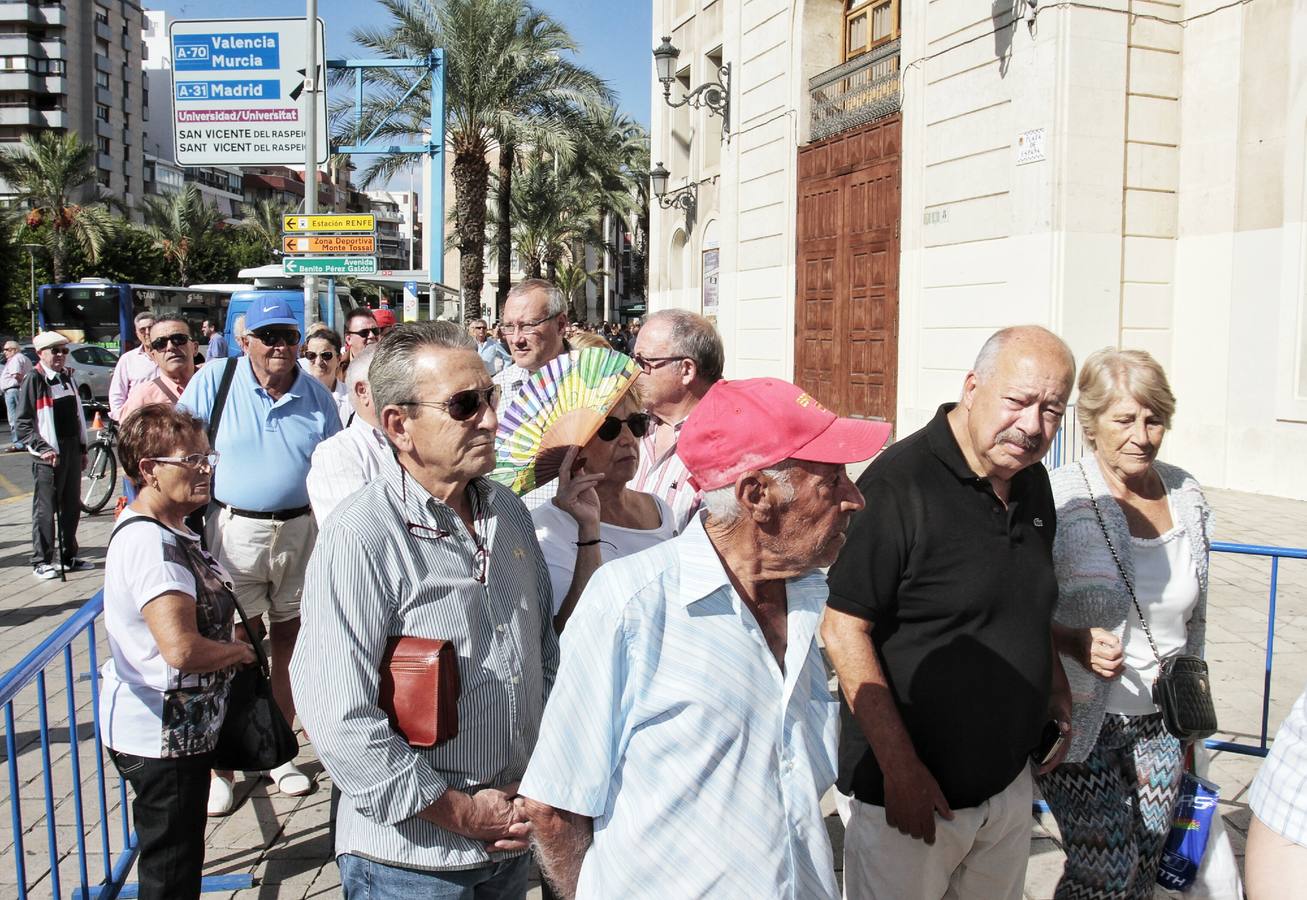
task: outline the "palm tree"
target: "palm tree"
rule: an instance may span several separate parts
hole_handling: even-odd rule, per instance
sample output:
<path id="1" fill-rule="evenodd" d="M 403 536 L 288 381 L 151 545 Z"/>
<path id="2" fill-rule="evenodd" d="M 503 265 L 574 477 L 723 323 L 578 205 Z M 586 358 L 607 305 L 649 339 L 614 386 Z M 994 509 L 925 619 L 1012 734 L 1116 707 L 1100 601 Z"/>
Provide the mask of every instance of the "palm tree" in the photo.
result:
<path id="1" fill-rule="evenodd" d="M 223 216 L 216 206 L 206 201 L 194 183 L 187 183 L 182 191 L 163 197 L 147 197 L 143 208 L 146 230 L 162 250 L 166 258 L 176 266 L 179 282 L 183 286 L 190 283 L 190 265 L 192 256 L 199 245 L 212 238 L 213 233 L 224 226 Z"/>
<path id="2" fill-rule="evenodd" d="M 574 238 L 588 231 L 594 210 L 582 180 L 574 170 L 539 152 L 534 152 L 524 161 L 522 173 L 513 181 L 511 200 L 513 242 L 531 277 L 542 277 L 547 271 L 551 279 L 558 263 L 569 250 Z"/>
<path id="3" fill-rule="evenodd" d="M 571 139 L 570 130 L 557 127 L 560 117 L 583 102 L 609 96 L 603 81 L 591 72 L 562 58 L 576 47 L 563 27 L 522 0 L 446 0 L 421 4 L 408 0 L 379 0 L 392 17 L 388 27 L 356 29 L 351 35 L 357 44 L 378 55 L 395 58 L 424 57 L 437 48 L 445 51 L 446 147 L 453 155 L 455 241 L 460 253 L 460 274 L 465 311 L 470 318 L 480 315 L 489 167 L 486 155 L 497 142 L 511 145 L 505 156 L 511 168 L 514 144 L 528 139 L 532 145 L 555 152 L 568 152 Z M 373 94 L 365 100 L 361 121 L 344 132 L 356 138 L 375 132 L 379 138 L 414 138 L 429 132 L 429 103 L 421 91 L 405 97 L 411 82 L 406 71 L 383 69 L 374 77 Z M 385 179 L 412 164 L 411 156 L 389 153 L 378 158 L 361 176 L 365 185 Z"/>
<path id="4" fill-rule="evenodd" d="M 599 285 L 608 273 L 603 269 L 587 270 L 583 258 L 575 262 L 562 262 L 558 265 L 553 282 L 568 300 L 570 318 L 576 322 L 586 318 L 577 308 L 578 291 L 582 292 L 588 283 Z M 579 299 L 584 303 L 584 292 Z"/>
<path id="5" fill-rule="evenodd" d="M 97 202 L 79 204 L 73 201 L 94 179 L 93 149 L 71 132 L 43 131 L 24 137 L 20 148 L 0 153 L 0 176 L 18 196 L 17 211 L 25 216 L 17 240 L 44 243 L 51 260 L 52 277 L 57 284 L 66 281 L 70 242 L 78 247 L 90 262 L 97 261 L 106 242 L 116 229 L 115 219 L 105 206 Z"/>
<path id="6" fill-rule="evenodd" d="M 241 204 L 242 220 L 237 227 L 252 235 L 260 245 L 270 251 L 281 250 L 284 216 L 295 213 L 300 207 L 296 204 L 270 199 L 262 199 L 254 202 Z"/>

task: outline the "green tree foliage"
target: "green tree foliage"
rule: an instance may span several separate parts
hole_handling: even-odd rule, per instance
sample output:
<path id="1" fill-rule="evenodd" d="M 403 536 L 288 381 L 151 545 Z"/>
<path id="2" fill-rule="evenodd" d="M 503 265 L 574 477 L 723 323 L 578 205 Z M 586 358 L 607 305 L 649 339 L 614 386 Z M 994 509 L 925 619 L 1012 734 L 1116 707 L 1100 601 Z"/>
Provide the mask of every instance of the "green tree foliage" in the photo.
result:
<path id="1" fill-rule="evenodd" d="M 563 154 L 571 152 L 572 129 L 558 126 L 586 103 L 609 99 L 608 89 L 596 75 L 564 58 L 576 48 L 566 29 L 522 0 L 445 0 L 426 2 L 379 0 L 392 19 L 384 27 L 357 29 L 352 36 L 357 44 L 378 55 L 395 58 L 425 57 L 435 49 L 444 49 L 446 67 L 446 145 L 453 159 L 455 243 L 460 253 L 460 278 L 467 316 L 480 316 L 489 171 L 488 153 L 497 143 L 508 142 Z M 341 133 L 346 139 L 375 133 L 381 138 L 420 140 L 429 129 L 429 104 L 424 90 L 403 99 L 413 75 L 405 70 L 378 70 L 358 128 L 351 120 Z M 383 154 L 363 174 L 364 185 L 383 180 L 414 163 L 410 155 Z"/>
<path id="2" fill-rule="evenodd" d="M 216 263 L 203 261 L 225 253 L 225 240 L 214 240 L 214 233 L 225 227 L 222 216 L 217 207 L 207 201 L 194 183 L 187 183 L 181 192 L 159 197 L 147 197 L 143 209 L 147 230 L 163 253 L 178 284 L 185 285 L 197 283 L 194 269 L 199 262 L 208 272 Z"/>
<path id="3" fill-rule="evenodd" d="M 92 261 L 96 260 L 115 227 L 116 221 L 106 206 L 98 202 L 78 203 L 76 198 L 89 192 L 93 183 L 92 148 L 70 132 L 42 131 L 24 137 L 18 148 L 0 151 L 0 176 L 17 194 L 17 205 L 12 209 L 21 217 L 17 235 L 18 242 L 42 243 L 50 261 L 53 278 L 57 281 L 67 280 L 69 256 L 76 250 Z"/>

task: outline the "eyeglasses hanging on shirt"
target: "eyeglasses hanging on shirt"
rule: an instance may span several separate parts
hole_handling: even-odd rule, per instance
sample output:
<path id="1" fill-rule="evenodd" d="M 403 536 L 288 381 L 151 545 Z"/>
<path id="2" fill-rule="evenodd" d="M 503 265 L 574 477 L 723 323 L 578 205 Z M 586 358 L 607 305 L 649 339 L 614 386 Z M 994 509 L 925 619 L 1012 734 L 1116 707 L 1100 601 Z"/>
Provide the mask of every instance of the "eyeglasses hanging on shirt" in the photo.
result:
<path id="1" fill-rule="evenodd" d="M 475 546 L 472 575 L 480 585 L 487 584 L 490 551 L 484 542 L 484 537 L 488 529 L 488 501 L 481 501 L 478 497 L 476 501 L 478 507 L 475 530 L 470 530 L 470 535 Z M 452 532 L 424 524 L 410 521 L 407 517 L 407 472 L 401 467 L 401 503 L 405 512 L 405 528 L 410 535 L 427 541 L 439 541 L 453 536 Z"/>

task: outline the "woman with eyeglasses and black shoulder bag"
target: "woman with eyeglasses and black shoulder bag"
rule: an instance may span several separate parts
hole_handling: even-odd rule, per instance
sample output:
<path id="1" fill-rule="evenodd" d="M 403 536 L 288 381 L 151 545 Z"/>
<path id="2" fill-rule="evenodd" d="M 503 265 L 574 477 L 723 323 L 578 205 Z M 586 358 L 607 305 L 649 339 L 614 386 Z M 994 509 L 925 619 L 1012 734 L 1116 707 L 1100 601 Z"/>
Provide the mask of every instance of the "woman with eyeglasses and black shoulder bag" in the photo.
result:
<path id="1" fill-rule="evenodd" d="M 187 515 L 209 502 L 211 474 L 217 454 L 210 450 L 203 421 L 168 404 L 149 404 L 126 416 L 120 432 L 118 452 L 125 473 L 139 491 L 118 520 L 105 557 L 104 613 L 111 656 L 105 664 L 99 702 L 104 742 L 116 767 L 134 789 L 133 814 L 140 847 L 138 874 L 141 898 L 195 898 L 200 894 L 211 761 L 227 711 L 230 682 L 237 668 L 257 660 L 251 645 L 232 639 L 236 605 L 228 575 L 184 523 Z"/>
<path id="2" fill-rule="evenodd" d="M 643 412 L 637 385 L 633 385 L 607 416 L 596 435 L 584 447 L 570 449 L 561 466 L 556 496 L 531 511 L 541 551 L 548 567 L 553 589 L 555 630 L 561 632 L 593 573 L 604 563 L 647 549 L 677 535 L 675 519 L 668 505 L 658 496 L 629 489 L 626 484 L 635 476 L 639 461 L 639 441 L 650 429 L 650 416 Z"/>
<path id="3" fill-rule="evenodd" d="M 1050 480 L 1058 508 L 1053 557 L 1059 588 L 1052 632 L 1070 683 L 1073 704 L 1072 742 L 1063 764 L 1038 778 L 1040 788 L 1060 828 L 1068 860 L 1054 896 L 1133 900 L 1151 899 L 1183 776 L 1185 750 L 1215 730 L 1215 713 L 1203 660 L 1210 546 L 1210 508 L 1194 476 L 1157 458 L 1177 404 L 1162 367 L 1145 351 L 1108 348 L 1090 355 L 1079 374 L 1076 413 L 1091 455 L 1053 471 Z"/>

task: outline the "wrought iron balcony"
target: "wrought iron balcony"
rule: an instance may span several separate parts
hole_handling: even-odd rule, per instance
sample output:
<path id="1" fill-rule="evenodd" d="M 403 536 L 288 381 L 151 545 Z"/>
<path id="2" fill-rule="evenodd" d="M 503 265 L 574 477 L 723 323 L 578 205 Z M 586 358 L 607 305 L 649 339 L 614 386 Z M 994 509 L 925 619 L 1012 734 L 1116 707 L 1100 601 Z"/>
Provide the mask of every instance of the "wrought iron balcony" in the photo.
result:
<path id="1" fill-rule="evenodd" d="M 895 40 L 810 79 L 810 140 L 818 141 L 846 130 L 866 124 L 898 111 L 901 105 L 900 58 L 900 40 Z"/>

